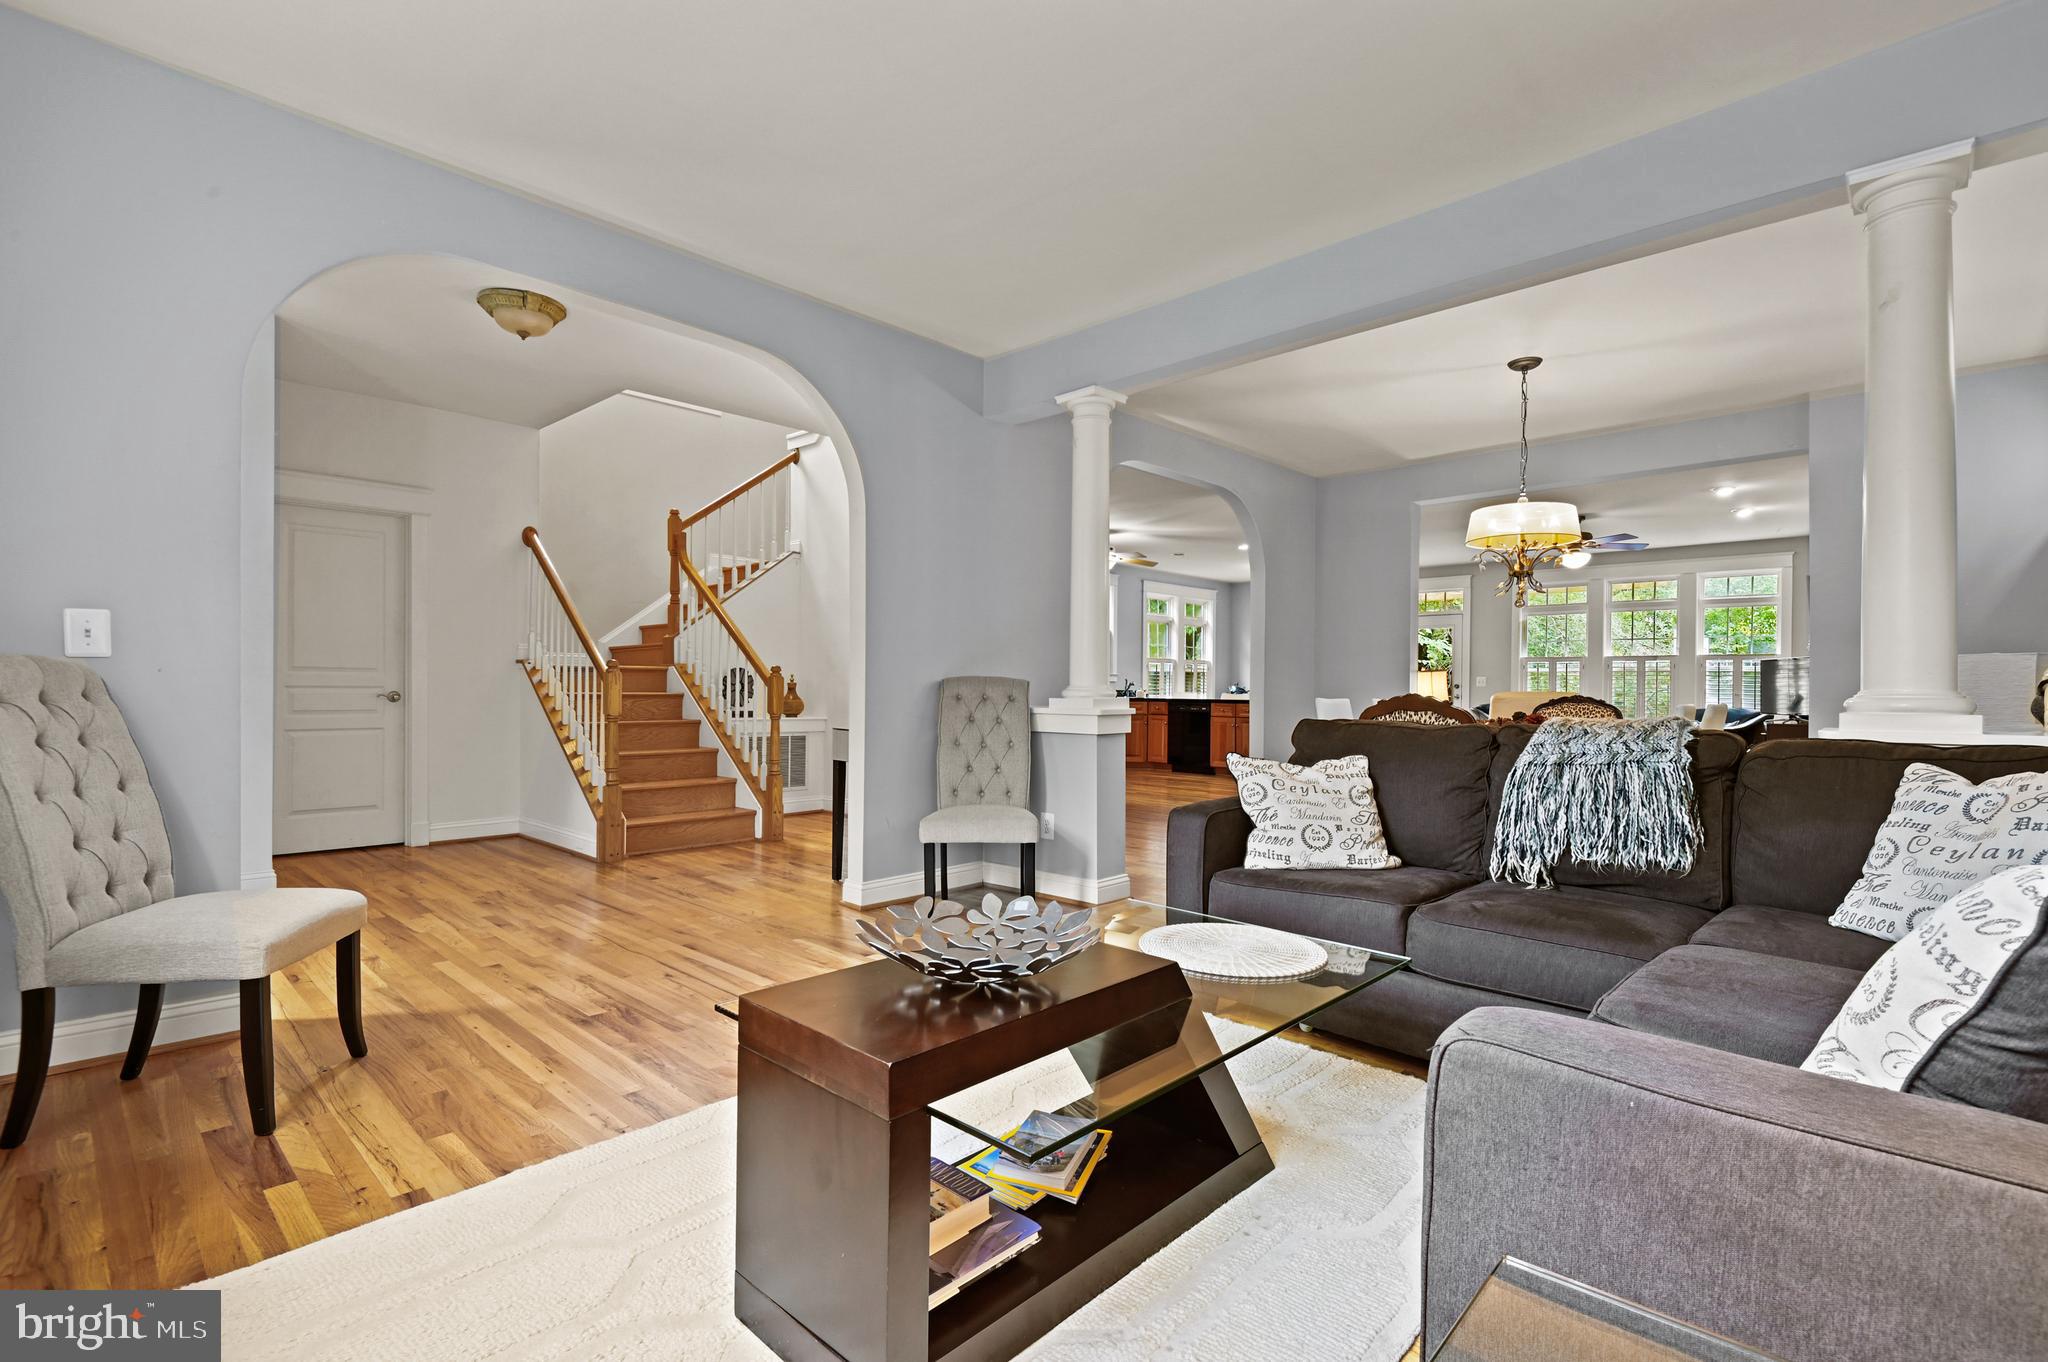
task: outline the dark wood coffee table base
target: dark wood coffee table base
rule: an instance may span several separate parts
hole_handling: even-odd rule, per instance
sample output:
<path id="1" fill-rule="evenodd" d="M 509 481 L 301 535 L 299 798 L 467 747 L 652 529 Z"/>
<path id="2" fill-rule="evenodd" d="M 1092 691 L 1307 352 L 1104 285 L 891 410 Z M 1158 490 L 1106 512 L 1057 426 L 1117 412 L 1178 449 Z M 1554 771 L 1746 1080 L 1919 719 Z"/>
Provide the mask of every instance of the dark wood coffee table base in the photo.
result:
<path id="1" fill-rule="evenodd" d="M 922 1104 L 948 1090 L 943 1086 L 911 1106 L 858 1079 L 884 1046 L 863 1042 L 828 1064 L 817 1047 L 822 1001 L 845 1005 L 842 997 L 749 995 L 741 1005 L 736 1312 L 759 1337 L 789 1362 L 989 1362 L 1008 1359 L 1274 1166 L 1225 1066 L 1213 1068 L 1117 1119 L 1108 1155 L 1077 1207 L 1046 1198 L 1028 1213 L 1043 1226 L 1038 1244 L 934 1310 L 927 1310 L 929 1115 Z M 1106 946 L 1090 952 L 1104 988 L 1128 990 L 1139 1006 L 1126 1014 L 1134 1027 L 1176 1029 L 1188 1006 L 1180 976 L 1152 977 L 1159 962 Z M 748 1005 L 778 1011 L 753 1031 L 789 1059 L 788 1065 L 748 1045 Z M 1056 1000 L 1025 1028 L 1053 1026 L 1093 988 Z M 1016 1022 L 993 1023 L 968 1039 L 968 1052 L 999 1043 Z M 1088 1047 L 1079 1034 L 1054 1039 L 1086 1064 Z M 896 1073 L 916 1060 L 911 1048 L 885 1056 Z M 1087 976 L 1077 968 L 1064 982 L 1079 986 Z"/>

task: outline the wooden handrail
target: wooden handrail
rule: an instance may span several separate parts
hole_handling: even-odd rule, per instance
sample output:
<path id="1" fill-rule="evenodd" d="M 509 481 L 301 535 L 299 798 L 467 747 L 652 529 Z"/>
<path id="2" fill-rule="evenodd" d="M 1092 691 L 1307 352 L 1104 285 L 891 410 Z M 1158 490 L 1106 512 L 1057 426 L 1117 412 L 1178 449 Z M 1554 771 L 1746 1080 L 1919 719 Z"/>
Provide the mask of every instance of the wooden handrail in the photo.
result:
<path id="1" fill-rule="evenodd" d="M 758 474 L 748 479 L 691 515 L 681 519 L 685 527 L 696 523 L 786 468 L 799 464 L 801 450 L 796 450 Z M 680 513 L 671 511 L 672 516 Z"/>
<path id="2" fill-rule="evenodd" d="M 529 526 L 522 531 L 521 541 L 527 545 L 538 562 L 557 599 L 578 637 L 593 666 L 600 671 L 607 670 L 607 659 L 590 633 L 541 541 L 539 533 L 535 527 Z"/>
<path id="3" fill-rule="evenodd" d="M 712 591 L 702 575 L 686 555 L 672 555 L 672 562 L 680 565 L 680 571 L 688 577 L 695 589 L 698 597 L 717 617 L 748 663 L 765 681 L 770 670 L 736 624 L 716 593 Z"/>

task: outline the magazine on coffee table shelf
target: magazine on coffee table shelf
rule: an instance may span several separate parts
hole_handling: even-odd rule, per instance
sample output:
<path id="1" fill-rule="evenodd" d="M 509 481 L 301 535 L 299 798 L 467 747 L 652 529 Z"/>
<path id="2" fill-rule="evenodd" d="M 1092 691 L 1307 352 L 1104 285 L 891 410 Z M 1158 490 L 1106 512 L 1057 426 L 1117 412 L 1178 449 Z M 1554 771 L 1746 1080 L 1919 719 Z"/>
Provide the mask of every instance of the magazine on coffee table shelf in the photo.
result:
<path id="1" fill-rule="evenodd" d="M 980 1277 L 1011 1260 L 1038 1241 L 1040 1226 L 1011 1208 L 999 1207 L 985 1220 L 930 1257 L 930 1283 L 928 1308 L 935 1308 Z"/>
<path id="2" fill-rule="evenodd" d="M 992 1190 L 987 1184 L 958 1167 L 935 1157 L 930 1159 L 930 1252 L 935 1253 L 988 1219 L 991 1211 Z"/>

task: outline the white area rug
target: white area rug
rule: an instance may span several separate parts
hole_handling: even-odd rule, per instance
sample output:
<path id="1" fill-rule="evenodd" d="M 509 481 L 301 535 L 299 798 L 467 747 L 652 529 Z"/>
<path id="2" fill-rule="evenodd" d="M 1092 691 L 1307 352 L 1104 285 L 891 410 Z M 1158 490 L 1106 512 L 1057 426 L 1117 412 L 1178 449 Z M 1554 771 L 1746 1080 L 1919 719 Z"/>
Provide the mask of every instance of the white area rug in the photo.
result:
<path id="1" fill-rule="evenodd" d="M 774 1356 L 732 1315 L 734 1104 L 730 1099 L 397 1214 L 202 1284 L 223 1290 L 225 1357 L 266 1362 L 502 1362 L 738 1359 L 771 1362 Z M 1277 1168 L 1054 1330 L 1023 1356 L 1043 1362 L 1164 1361 L 1396 1362 L 1418 1331 L 1422 1082 L 1276 1038 L 1231 1061 L 1230 1068 L 1267 1141 Z M 964 1135 L 935 1123 L 935 1151 L 951 1157 Z M 1099 1176 L 1115 1176 L 1115 1146 Z"/>

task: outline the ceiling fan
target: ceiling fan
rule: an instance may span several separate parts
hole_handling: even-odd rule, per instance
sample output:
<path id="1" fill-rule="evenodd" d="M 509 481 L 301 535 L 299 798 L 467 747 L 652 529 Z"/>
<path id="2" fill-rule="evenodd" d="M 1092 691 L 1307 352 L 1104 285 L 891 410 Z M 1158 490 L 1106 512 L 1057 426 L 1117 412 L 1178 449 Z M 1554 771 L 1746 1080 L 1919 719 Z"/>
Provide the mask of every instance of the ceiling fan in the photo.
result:
<path id="1" fill-rule="evenodd" d="M 1563 546 L 1564 556 L 1560 564 L 1570 569 L 1584 566 L 1584 560 L 1572 561 L 1575 555 L 1612 552 L 1642 551 L 1651 546 L 1633 534 L 1620 532 L 1601 535 L 1587 534 L 1584 522 L 1593 517 L 1581 516 L 1581 537 L 1578 541 Z"/>
<path id="2" fill-rule="evenodd" d="M 1108 549 L 1112 565 L 1121 563 L 1142 568 L 1158 567 L 1158 561 L 1134 552 L 1119 551 L 1113 544 Z"/>

